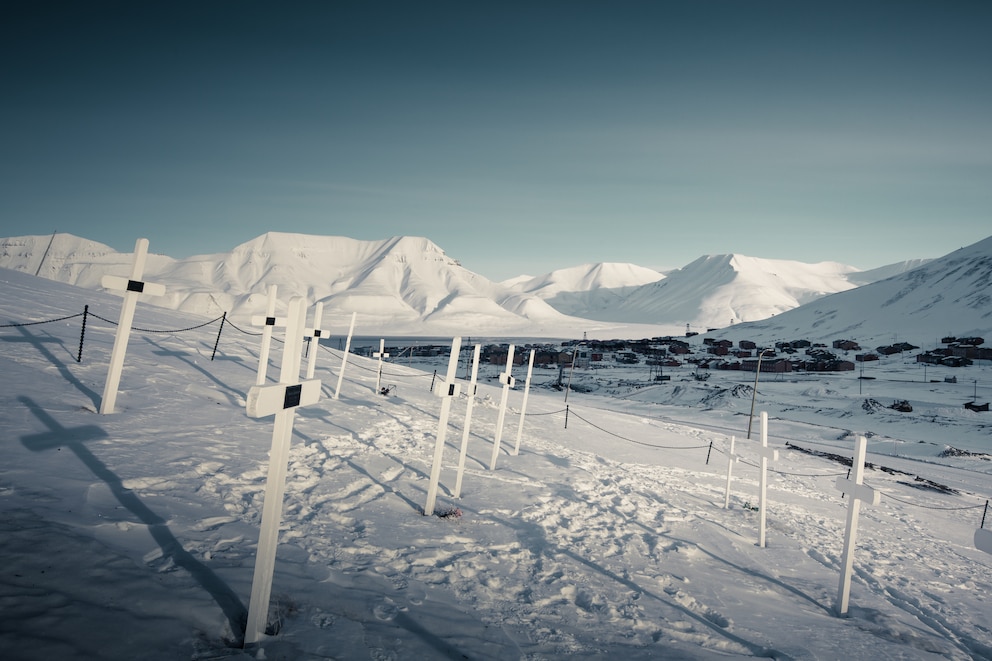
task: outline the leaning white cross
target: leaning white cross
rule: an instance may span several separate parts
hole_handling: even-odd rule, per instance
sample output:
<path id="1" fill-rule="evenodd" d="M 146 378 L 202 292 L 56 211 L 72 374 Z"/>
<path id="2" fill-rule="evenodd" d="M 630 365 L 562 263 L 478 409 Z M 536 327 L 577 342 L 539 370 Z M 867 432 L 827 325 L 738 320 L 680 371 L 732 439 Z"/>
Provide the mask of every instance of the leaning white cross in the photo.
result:
<path id="1" fill-rule="evenodd" d="M 777 461 L 779 457 L 778 451 L 768 447 L 768 440 L 767 436 L 768 420 L 767 412 L 762 411 L 761 416 L 761 446 L 759 450 L 760 460 L 759 497 L 758 501 L 759 515 L 759 547 L 765 547 L 767 479 L 768 460 Z"/>
<path id="2" fill-rule="evenodd" d="M 727 479 L 726 483 L 724 508 L 729 509 L 730 492 L 731 488 L 733 464 L 741 459 L 739 455 L 735 454 L 735 437 L 731 435 L 728 455 L 727 474 Z"/>
<path id="3" fill-rule="evenodd" d="M 856 440 L 855 452 L 852 461 L 851 478 L 837 477 L 836 488 L 846 494 L 850 494 L 842 560 L 842 565 L 836 610 L 839 616 L 846 616 L 848 612 L 854 549 L 856 539 L 861 500 L 877 506 L 880 501 L 880 492 L 863 484 L 867 440 L 863 435 Z"/>
<path id="4" fill-rule="evenodd" d="M 520 416 L 514 448 L 511 454 L 516 457 L 519 453 L 519 449 L 523 431 L 526 412 L 530 386 L 533 373 L 533 369 L 535 356 L 535 350 L 531 349 L 529 356 L 528 368 L 525 383 Z"/>
<path id="5" fill-rule="evenodd" d="M 467 401 L 463 432 L 456 475 L 456 480 L 453 495 L 454 499 L 460 497 L 470 432 L 472 415 L 477 384 L 478 368 L 481 349 L 481 344 L 476 344 L 474 347 L 470 381 L 467 393 Z"/>
<path id="6" fill-rule="evenodd" d="M 287 323 L 286 317 L 278 318 L 274 316 L 275 312 L 277 285 L 270 285 L 268 289 L 266 315 L 254 315 L 251 320 L 254 326 L 263 326 L 256 385 L 261 385 L 265 384 L 272 333 L 274 327 L 285 327 Z"/>
<path id="7" fill-rule="evenodd" d="M 323 303 L 318 301 L 315 305 L 313 324 L 313 328 L 307 328 L 304 333 L 304 339 L 311 339 L 310 348 L 310 353 L 306 375 L 306 379 L 312 379 L 314 376 L 317 351 L 319 348 L 319 340 L 323 337 L 329 337 L 328 331 L 320 328 L 322 322 L 323 312 Z"/>
<path id="8" fill-rule="evenodd" d="M 164 285 L 141 282 L 149 243 L 147 238 L 140 238 L 136 241 L 130 278 L 107 275 L 101 279 L 101 285 L 106 288 L 125 292 L 117 328 L 100 409 L 100 414 L 112 414 L 114 410 L 122 370 L 136 305 L 139 294 L 162 296 L 166 291 Z"/>
<path id="9" fill-rule="evenodd" d="M 378 358 L 377 381 L 375 391 L 376 394 L 381 394 L 381 382 L 383 363 L 384 359 L 389 357 L 389 353 L 385 352 L 384 347 L 384 339 L 380 339 L 380 346 L 379 351 L 373 353 L 373 357 Z"/>
<path id="10" fill-rule="evenodd" d="M 490 465 L 489 469 L 494 471 L 500 448 L 509 390 L 515 386 L 515 380 L 511 375 L 515 345 L 510 344 L 508 350 L 506 368 L 505 372 L 499 375 L 499 379 L 503 386 L 500 405 L 497 419 L 493 449 Z"/>
<path id="11" fill-rule="evenodd" d="M 249 391 L 246 402 L 246 414 L 252 418 L 274 416 L 272 439 L 260 530 L 244 644 L 256 643 L 265 632 L 285 488 L 289 448 L 292 434 L 296 407 L 314 405 L 319 399 L 321 392 L 321 380 L 299 381 L 302 338 L 300 330 L 305 321 L 305 306 L 303 297 L 295 297 L 290 300 L 286 328 L 286 336 L 278 385 L 255 385 Z"/>
<path id="12" fill-rule="evenodd" d="M 461 337 L 455 337 L 452 342 L 451 351 L 445 381 L 435 387 L 434 391 L 436 395 L 442 399 L 437 433 L 427 498 L 424 509 L 424 516 L 433 516 L 442 461 L 442 457 L 451 402 L 459 394 L 460 384 L 455 383 L 455 378 L 460 350 Z"/>
<path id="13" fill-rule="evenodd" d="M 348 357 L 350 351 L 350 347 L 355 325 L 357 313 L 353 312 L 342 358 L 341 366 L 334 395 L 335 400 L 339 399 L 341 389 Z"/>

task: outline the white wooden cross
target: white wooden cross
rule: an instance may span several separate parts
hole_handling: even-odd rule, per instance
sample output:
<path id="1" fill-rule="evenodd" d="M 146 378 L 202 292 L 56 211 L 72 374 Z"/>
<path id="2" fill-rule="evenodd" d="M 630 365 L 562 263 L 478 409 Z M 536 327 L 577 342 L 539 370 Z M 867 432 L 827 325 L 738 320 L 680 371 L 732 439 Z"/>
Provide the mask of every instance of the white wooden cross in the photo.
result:
<path id="1" fill-rule="evenodd" d="M 739 461 L 740 457 L 735 452 L 735 437 L 731 436 L 728 456 L 727 477 L 725 495 L 725 509 L 729 508 L 730 491 L 732 478 L 732 469 L 735 462 Z"/>
<path id="2" fill-rule="evenodd" d="M 285 341 L 278 385 L 256 385 L 251 388 L 246 399 L 246 414 L 253 418 L 274 416 L 272 439 L 260 530 L 244 644 L 256 643 L 264 633 L 267 620 L 280 522 L 282 513 L 288 459 L 296 408 L 315 404 L 319 399 L 321 392 L 320 380 L 299 381 L 302 341 L 301 328 L 305 322 L 305 303 L 303 297 L 293 297 L 289 303 Z"/>
<path id="3" fill-rule="evenodd" d="M 839 616 L 846 616 L 848 612 L 854 549 L 856 540 L 861 500 L 877 506 L 880 501 L 880 492 L 863 484 L 867 439 L 863 436 L 859 436 L 856 442 L 855 451 L 852 461 L 852 469 L 850 478 L 838 477 L 836 481 L 836 488 L 846 494 L 850 494 L 842 560 L 842 565 L 836 610 Z"/>
<path id="4" fill-rule="evenodd" d="M 443 450 L 451 402 L 459 393 L 460 385 L 455 382 L 456 373 L 462 337 L 455 337 L 452 342 L 451 351 L 445 381 L 435 387 L 434 393 L 442 399 L 439 419 L 439 423 L 434 452 L 427 498 L 424 509 L 424 516 L 433 516 L 442 461 Z"/>
<path id="5" fill-rule="evenodd" d="M 532 377 L 535 354 L 535 349 L 530 351 L 528 367 L 526 378 L 517 433 L 514 448 L 511 454 L 516 457 L 519 453 L 519 448 L 523 431 L 529 392 Z"/>
<path id="6" fill-rule="evenodd" d="M 455 486 L 453 492 L 453 498 L 459 498 L 461 494 L 461 489 L 471 425 L 472 414 L 474 403 L 477 384 L 478 368 L 481 349 L 481 344 L 476 344 L 474 348 L 470 382 L 468 391 L 464 426 L 460 449 Z"/>
<path id="7" fill-rule="evenodd" d="M 992 555 L 992 530 L 983 528 L 979 528 L 975 530 L 974 543 L 977 549 L 981 550 Z"/>
<path id="8" fill-rule="evenodd" d="M 163 296 L 166 292 L 164 285 L 142 282 L 142 278 L 146 260 L 149 241 L 145 238 L 140 238 L 136 241 L 130 278 L 107 275 L 101 279 L 101 287 L 125 292 L 111 355 L 107 378 L 101 402 L 100 414 L 113 414 L 120 380 L 138 296 L 143 293 L 155 296 Z"/>
<path id="9" fill-rule="evenodd" d="M 779 457 L 778 450 L 774 450 L 768 447 L 768 440 L 767 436 L 768 420 L 767 411 L 761 413 L 761 448 L 759 449 L 760 459 L 759 496 L 758 502 L 759 512 L 759 541 L 758 546 L 762 548 L 766 547 L 765 540 L 767 501 L 767 475 L 768 461 L 778 461 Z"/>
<path id="10" fill-rule="evenodd" d="M 329 337 L 329 332 L 321 328 L 323 313 L 323 303 L 318 301 L 315 305 L 313 324 L 313 328 L 307 328 L 304 332 L 304 338 L 309 338 L 311 341 L 309 349 L 310 351 L 306 375 L 306 379 L 313 379 L 315 370 L 316 359 L 316 355 L 319 348 L 319 340 L 323 337 Z"/>
<path id="11" fill-rule="evenodd" d="M 499 379 L 503 386 L 500 405 L 496 425 L 493 449 L 490 465 L 490 471 L 495 469 L 500 447 L 509 389 L 515 386 L 515 380 L 511 375 L 515 345 L 510 344 L 508 350 L 506 368 L 505 372 L 500 374 Z"/>
<path id="12" fill-rule="evenodd" d="M 338 401 L 343 380 L 348 357 L 350 350 L 350 346 L 354 330 L 357 312 L 353 312 L 345 346 L 340 370 L 334 395 L 334 399 Z"/>
<path id="13" fill-rule="evenodd" d="M 380 346 L 379 351 L 373 353 L 373 357 L 378 358 L 377 383 L 376 381 L 375 394 L 381 394 L 381 381 L 383 362 L 384 358 L 388 358 L 389 354 L 384 349 L 384 339 L 380 339 Z"/>
<path id="14" fill-rule="evenodd" d="M 270 285 L 268 289 L 266 315 L 254 315 L 251 320 L 254 326 L 263 326 L 256 385 L 261 385 L 265 384 L 270 349 L 272 332 L 274 327 L 286 327 L 287 321 L 286 317 L 276 318 L 275 315 L 277 285 Z"/>

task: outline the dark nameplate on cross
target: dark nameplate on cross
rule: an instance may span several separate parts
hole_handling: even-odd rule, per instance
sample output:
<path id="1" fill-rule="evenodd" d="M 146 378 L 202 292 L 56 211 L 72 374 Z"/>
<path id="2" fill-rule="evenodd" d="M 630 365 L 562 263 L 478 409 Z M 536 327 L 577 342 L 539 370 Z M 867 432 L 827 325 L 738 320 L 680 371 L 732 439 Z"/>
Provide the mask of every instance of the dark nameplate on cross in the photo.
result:
<path id="1" fill-rule="evenodd" d="M 442 381 L 434 391 L 435 396 L 440 397 L 457 397 L 460 393 L 460 388 L 461 384 L 455 383 L 449 383 Z"/>
<path id="2" fill-rule="evenodd" d="M 108 373 L 100 406 L 100 414 L 109 414 L 114 412 L 123 365 L 137 301 L 140 294 L 162 296 L 167 292 L 164 285 L 141 281 L 147 256 L 148 240 L 140 237 L 136 242 L 130 277 L 126 278 L 117 276 L 106 275 L 101 278 L 101 285 L 105 288 L 125 292 L 108 368 Z"/>
<path id="3" fill-rule="evenodd" d="M 262 386 L 257 385 L 250 388 L 246 402 L 246 412 L 248 416 L 254 418 L 270 416 L 284 410 L 316 404 L 319 400 L 321 384 L 319 378 L 296 384 L 278 384 Z"/>

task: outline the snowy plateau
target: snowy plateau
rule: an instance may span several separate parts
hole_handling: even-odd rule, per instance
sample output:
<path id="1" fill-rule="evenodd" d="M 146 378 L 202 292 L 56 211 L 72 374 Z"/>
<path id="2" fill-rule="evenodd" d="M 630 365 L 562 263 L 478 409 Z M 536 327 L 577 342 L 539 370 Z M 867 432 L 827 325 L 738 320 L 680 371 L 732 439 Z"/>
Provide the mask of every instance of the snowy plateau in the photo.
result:
<path id="1" fill-rule="evenodd" d="M 481 365 L 461 494 L 453 496 L 454 475 L 466 422 L 471 347 L 480 341 L 515 342 L 525 356 L 527 338 L 649 337 L 718 325 L 721 330 L 685 339 L 702 354 L 706 337 L 756 341 L 852 339 L 868 347 L 900 340 L 931 350 L 947 335 L 988 337 L 992 330 L 992 238 L 925 262 L 902 264 L 872 275 L 839 265 L 811 265 L 733 256 L 707 256 L 666 275 L 627 265 L 601 265 L 497 284 L 470 273 L 428 240 L 408 237 L 379 242 L 271 233 L 226 253 L 179 260 L 150 254 L 144 278 L 167 286 L 164 301 L 140 298 L 114 414 L 98 415 L 121 297 L 98 287 L 103 274 L 128 276 L 131 256 L 70 235 L 0 239 L 0 428 L 5 445 L 0 480 L 0 659 L 737 659 L 992 659 L 992 557 L 974 543 L 992 493 L 992 414 L 962 406 L 991 399 L 992 364 L 981 359 L 966 367 L 920 364 L 909 354 L 887 355 L 858 371 L 772 374 L 666 366 L 667 381 L 656 381 L 646 364 L 614 363 L 574 371 L 566 391 L 558 369 L 515 366 L 496 469 L 489 469 L 501 399 L 500 364 Z M 258 644 L 242 646 L 272 437 L 272 419 L 246 417 L 245 405 L 259 362 L 259 339 L 249 317 L 263 312 L 267 285 L 278 284 L 281 301 L 294 294 L 324 303 L 332 337 L 315 346 L 322 399 L 298 410 L 290 451 L 267 633 Z M 345 368 L 340 342 L 352 312 L 358 312 L 357 335 L 388 334 L 408 349 L 425 337 L 467 336 L 457 365 L 461 391 L 451 404 L 435 515 L 423 516 L 441 405 L 432 388 L 450 358 L 400 351 L 384 360 L 350 354 Z M 865 484 L 881 492 L 879 504 L 862 504 L 848 617 L 835 613 L 849 498 L 838 490 L 859 435 L 869 439 Z M 759 413 L 768 413 L 768 442 L 780 455 L 769 465 L 767 499 L 759 502 Z M 268 383 L 278 371 L 280 342 L 273 342 Z M 757 543 L 761 515 L 767 522 L 765 547 Z M 912 404 L 907 413 L 888 406 L 896 400 Z M 222 313 L 234 323 L 218 335 Z"/>

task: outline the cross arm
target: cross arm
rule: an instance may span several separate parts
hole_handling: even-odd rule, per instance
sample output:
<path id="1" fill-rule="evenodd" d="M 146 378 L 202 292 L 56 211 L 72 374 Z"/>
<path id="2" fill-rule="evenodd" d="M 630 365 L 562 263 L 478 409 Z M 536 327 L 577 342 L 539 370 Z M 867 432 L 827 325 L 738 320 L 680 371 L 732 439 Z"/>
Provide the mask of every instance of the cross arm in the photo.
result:
<path id="1" fill-rule="evenodd" d="M 312 405 L 319 401 L 321 390 L 321 382 L 318 378 L 295 384 L 257 385 L 250 388 L 246 401 L 246 412 L 249 417 L 256 418 L 270 416 L 287 409 Z"/>
<path id="2" fill-rule="evenodd" d="M 859 484 L 852 480 L 842 477 L 838 477 L 836 481 L 836 488 L 844 493 L 850 494 L 853 499 L 858 499 L 872 505 L 878 505 L 880 502 L 881 492 L 873 488 L 863 484 Z"/>
<path id="3" fill-rule="evenodd" d="M 166 286 L 159 284 L 145 282 L 117 276 L 106 275 L 101 278 L 101 286 L 105 288 L 120 291 L 132 291 L 146 294 L 154 296 L 163 296 L 166 292 Z"/>

